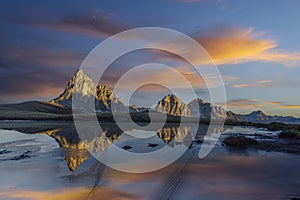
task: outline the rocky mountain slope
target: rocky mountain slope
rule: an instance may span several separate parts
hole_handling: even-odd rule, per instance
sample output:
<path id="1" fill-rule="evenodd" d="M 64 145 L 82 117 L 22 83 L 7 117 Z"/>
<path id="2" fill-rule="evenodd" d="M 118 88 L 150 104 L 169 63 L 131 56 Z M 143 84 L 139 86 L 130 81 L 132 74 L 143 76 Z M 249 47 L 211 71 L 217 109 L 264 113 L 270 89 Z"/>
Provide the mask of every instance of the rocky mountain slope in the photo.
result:
<path id="1" fill-rule="evenodd" d="M 248 121 L 254 122 L 263 121 L 268 121 L 270 119 L 269 116 L 268 116 L 264 113 L 262 111 L 258 110 L 259 111 L 254 111 L 249 114 L 244 115 L 244 116 L 247 120 Z"/>
<path id="2" fill-rule="evenodd" d="M 112 103 L 115 112 L 122 112 L 128 110 L 124 105 L 120 100 L 121 99 L 116 98 L 112 90 L 104 85 L 95 85 L 92 79 L 90 79 L 80 68 L 74 75 L 68 83 L 63 93 L 56 98 L 50 101 L 51 104 L 55 105 L 59 105 L 72 109 L 72 95 L 76 95 L 76 98 L 82 103 L 82 107 L 84 110 L 84 105 L 87 101 L 95 99 L 95 110 L 99 112 L 106 112 L 112 110 Z M 78 87 L 75 87 L 75 81 L 77 81 L 76 86 Z"/>
<path id="3" fill-rule="evenodd" d="M 236 114 L 230 111 L 227 111 L 223 108 L 219 106 L 215 106 L 209 103 L 204 102 L 203 100 L 198 98 L 193 100 L 187 105 L 182 102 L 179 98 L 174 95 L 168 94 L 170 95 L 165 96 L 162 100 L 158 102 L 156 107 L 155 110 L 162 113 L 168 114 L 174 116 L 180 116 L 199 117 L 206 120 L 212 119 L 219 120 L 224 119 L 232 121 L 246 121 L 245 117 Z"/>
<path id="4" fill-rule="evenodd" d="M 177 97 L 174 95 L 170 94 L 166 96 L 161 100 L 157 103 L 157 105 L 154 110 L 155 110 L 162 113 L 167 114 L 174 116 L 191 116 L 190 110 L 186 104 L 185 104 Z"/>
<path id="5" fill-rule="evenodd" d="M 102 116 L 113 111 L 122 113 L 129 110 L 136 120 L 141 119 L 146 120 L 150 108 L 139 108 L 133 104 L 127 107 L 122 103 L 120 99 L 116 98 L 112 90 L 104 85 L 95 85 L 92 79 L 90 79 L 80 68 L 70 80 L 61 95 L 48 102 L 30 101 L 17 104 L 10 104 L 0 105 L 0 120 L 20 120 L 61 120 L 72 120 L 72 96 L 76 95 L 76 97 L 82 103 L 79 108 L 84 110 L 88 101 L 95 101 L 95 111 Z M 222 119 L 226 116 L 226 121 L 235 122 L 246 122 L 263 123 L 280 122 L 290 124 L 300 124 L 300 118 L 297 118 L 289 116 L 271 116 L 267 115 L 261 111 L 255 111 L 249 114 L 244 115 L 240 114 L 236 114 L 221 107 L 205 102 L 201 99 L 197 98 L 186 104 L 177 97 L 175 95 L 169 94 L 159 101 L 154 109 L 156 111 L 160 113 L 168 114 L 170 117 L 175 116 L 175 118 L 179 116 L 190 117 L 199 117 L 206 120 L 211 119 Z M 75 88 L 75 81 L 77 81 L 76 85 L 79 86 Z"/>
<path id="6" fill-rule="evenodd" d="M 276 116 L 278 115 L 273 116 L 267 115 L 262 111 L 258 110 L 259 111 L 254 111 L 249 114 L 243 115 L 246 119 L 246 120 L 250 122 L 261 123 L 281 122 L 283 123 L 290 124 L 299 124 L 300 122 L 300 118 L 296 118 L 291 116 Z"/>
<path id="7" fill-rule="evenodd" d="M 209 103 L 204 102 L 202 99 L 197 98 L 193 100 L 188 104 L 188 107 L 190 110 L 192 116 L 195 117 L 199 117 L 199 116 L 204 119 L 208 119 L 212 117 L 214 119 L 224 119 L 226 116 L 226 110 L 219 106 L 215 106 Z"/>

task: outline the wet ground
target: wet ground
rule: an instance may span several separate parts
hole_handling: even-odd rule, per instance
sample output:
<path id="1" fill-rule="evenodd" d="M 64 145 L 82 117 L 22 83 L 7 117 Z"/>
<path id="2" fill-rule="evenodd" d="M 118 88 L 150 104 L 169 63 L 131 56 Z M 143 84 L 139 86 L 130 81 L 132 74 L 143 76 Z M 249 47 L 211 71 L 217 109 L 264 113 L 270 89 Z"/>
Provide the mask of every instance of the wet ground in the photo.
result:
<path id="1" fill-rule="evenodd" d="M 152 132 L 143 131 L 139 133 L 142 138 L 137 139 L 131 136 L 139 130 L 128 130 L 128 134 L 121 133 L 112 128 L 104 130 L 105 134 L 101 141 L 109 148 L 112 142 L 118 147 L 127 151 L 141 153 L 154 152 L 166 146 L 171 149 L 181 145 L 186 145 L 185 139 L 190 132 L 194 139 L 197 138 L 199 142 L 194 142 L 178 160 L 169 166 L 154 172 L 138 174 L 121 172 L 110 168 L 100 163 L 85 150 L 77 139 L 72 138 L 74 128 L 67 125 L 52 127 L 44 124 L 37 126 L 30 127 L 30 124 L 25 125 L 9 125 L 6 129 L 2 123 L 0 134 L 0 199 L 289 199 L 300 196 L 300 156 L 296 154 L 249 148 L 245 149 L 228 147 L 222 144 L 221 140 L 229 135 L 242 134 L 260 141 L 276 142 L 278 131 L 272 132 L 252 127 L 241 127 L 235 126 L 214 130 L 223 132 L 214 149 L 203 159 L 198 158 L 198 154 L 203 136 L 192 128 L 180 129 L 172 124 L 165 129 Z M 149 138 L 145 138 L 148 134 L 153 135 Z"/>

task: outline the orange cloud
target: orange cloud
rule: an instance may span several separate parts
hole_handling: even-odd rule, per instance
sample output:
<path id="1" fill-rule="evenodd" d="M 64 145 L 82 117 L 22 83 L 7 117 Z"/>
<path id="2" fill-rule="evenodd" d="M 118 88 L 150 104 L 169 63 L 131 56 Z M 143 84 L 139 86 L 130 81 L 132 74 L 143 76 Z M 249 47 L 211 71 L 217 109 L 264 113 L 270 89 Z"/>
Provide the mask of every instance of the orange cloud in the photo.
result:
<path id="1" fill-rule="evenodd" d="M 269 85 L 269 84 L 273 82 L 272 80 L 260 80 L 262 81 L 258 81 L 254 83 L 248 84 L 236 84 L 231 87 L 235 88 L 241 88 L 256 87 L 265 87 Z"/>
<path id="2" fill-rule="evenodd" d="M 271 102 L 266 102 L 266 104 L 271 105 L 280 105 L 284 103 L 285 102 L 279 101 L 269 101 Z"/>
<path id="3" fill-rule="evenodd" d="M 284 105 L 280 106 L 280 108 L 291 109 L 300 109 L 300 104 L 296 104 L 298 105 Z"/>
<path id="4" fill-rule="evenodd" d="M 239 28 L 233 28 L 225 26 L 220 26 L 222 27 L 217 27 L 209 32 L 209 34 L 197 36 L 196 39 L 208 52 L 211 56 L 214 61 L 218 64 L 235 64 L 247 62 L 252 61 L 259 61 L 278 62 L 288 64 L 293 64 L 290 62 L 300 61 L 300 53 L 291 53 L 277 50 L 278 45 L 276 41 L 271 39 L 262 39 L 265 37 L 265 33 L 261 32 L 255 32 L 254 28 L 243 29 Z"/>
<path id="5" fill-rule="evenodd" d="M 263 106 L 262 102 L 256 99 L 239 99 L 235 100 L 227 101 L 227 104 L 225 104 L 229 107 L 238 108 L 256 108 L 261 107 Z"/>
<path id="6" fill-rule="evenodd" d="M 275 62 L 284 64 L 288 66 L 292 66 L 300 62 L 300 52 L 291 52 L 279 50 L 277 41 L 267 36 L 265 32 L 258 32 L 252 27 L 245 29 L 221 25 L 214 28 L 193 34 L 193 38 L 201 44 L 209 54 L 214 62 L 219 65 L 228 64 L 237 64 L 255 61 Z M 180 46 L 176 46 L 176 41 L 172 44 L 170 44 L 170 48 L 184 50 L 186 54 L 195 58 L 199 65 L 208 63 L 204 63 L 203 58 L 199 57 L 199 52 L 193 52 L 188 49 L 184 49 Z M 180 59 L 178 55 L 164 53 L 163 55 L 176 60 Z"/>
<path id="7" fill-rule="evenodd" d="M 54 199 L 59 200 L 76 200 L 89 199 L 93 200 L 108 199 L 119 199 L 126 200 L 139 199 L 143 199 L 142 197 L 135 195 L 130 194 L 125 192 L 109 188 L 96 188 L 95 193 L 91 196 L 89 196 L 91 191 L 94 188 L 88 188 L 81 187 L 77 188 L 63 189 L 59 190 L 50 192 L 36 191 L 30 191 L 13 189 L 5 191 L 0 191 L 0 197 L 2 197 L 6 199 L 23 199 L 25 198 L 31 200 L 50 200 Z"/>

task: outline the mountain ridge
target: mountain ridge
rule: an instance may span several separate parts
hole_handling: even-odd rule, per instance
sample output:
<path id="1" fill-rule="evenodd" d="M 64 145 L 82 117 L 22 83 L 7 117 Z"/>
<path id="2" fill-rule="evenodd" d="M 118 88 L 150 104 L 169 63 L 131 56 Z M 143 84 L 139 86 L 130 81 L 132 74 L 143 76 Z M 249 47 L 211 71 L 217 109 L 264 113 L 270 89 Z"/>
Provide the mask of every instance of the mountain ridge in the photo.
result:
<path id="1" fill-rule="evenodd" d="M 199 98 L 194 99 L 187 104 L 173 94 L 168 94 L 161 99 L 153 109 L 149 108 L 140 108 L 134 105 L 125 106 L 120 99 L 115 97 L 113 90 L 105 85 L 95 85 L 92 79 L 91 79 L 79 68 L 68 82 L 63 92 L 57 97 L 47 102 L 35 101 L 31 101 L 14 104 L 8 104 L 0 105 L 0 119 L 25 119 L 28 114 L 30 119 L 51 119 L 72 119 L 72 96 L 76 94 L 80 103 L 82 99 L 84 110 L 84 103 L 86 103 L 86 99 L 95 101 L 95 107 L 94 111 L 98 113 L 105 112 L 120 112 L 141 113 L 148 113 L 150 110 L 176 117 L 200 117 L 201 119 L 208 120 L 212 119 L 217 120 L 225 119 L 226 121 L 239 122 L 268 123 L 274 122 L 291 123 L 300 123 L 300 118 L 296 118 L 291 116 L 267 115 L 261 110 L 254 111 L 248 114 L 237 114 L 222 107 L 206 102 Z M 66 118 L 65 115 L 71 115 Z M 77 85 L 75 87 L 75 80 Z"/>
<path id="2" fill-rule="evenodd" d="M 155 107 L 154 110 L 158 112 L 174 116 L 195 117 L 199 117 L 203 119 L 226 119 L 227 121 L 268 123 L 273 122 L 279 122 L 300 123 L 300 118 L 291 117 L 285 116 L 271 116 L 267 115 L 262 111 L 258 110 L 245 115 L 241 114 L 237 114 L 231 111 L 227 110 L 220 106 L 213 105 L 198 98 L 194 99 L 187 104 L 183 103 L 180 99 L 173 94 L 168 94 L 159 101 Z M 75 79 L 79 79 L 80 90 L 84 90 L 84 95 L 89 94 L 96 97 L 96 111 L 111 111 L 111 103 L 114 103 L 120 107 L 117 111 L 127 111 L 129 108 L 129 112 L 142 112 L 148 111 L 151 109 L 139 108 L 134 105 L 130 105 L 127 109 L 119 98 L 115 98 L 112 90 L 105 85 L 101 85 L 95 86 L 93 82 L 83 71 L 84 70 L 78 69 L 67 85 L 64 92 L 58 97 L 50 101 L 50 103 L 55 104 L 62 105 L 59 100 L 66 95 L 70 101 L 70 92 L 73 92 L 72 89 L 74 87 Z M 90 91 L 89 89 L 85 89 L 85 87 L 92 87 L 97 89 Z"/>

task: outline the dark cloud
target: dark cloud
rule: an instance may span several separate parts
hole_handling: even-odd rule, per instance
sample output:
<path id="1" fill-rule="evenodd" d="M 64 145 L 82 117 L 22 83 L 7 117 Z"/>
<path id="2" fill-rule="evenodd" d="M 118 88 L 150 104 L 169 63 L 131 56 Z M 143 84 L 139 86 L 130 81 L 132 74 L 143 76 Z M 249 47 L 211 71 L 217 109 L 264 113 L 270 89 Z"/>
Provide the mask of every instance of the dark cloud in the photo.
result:
<path id="1" fill-rule="evenodd" d="M 112 18 L 111 14 L 103 14 L 103 12 L 99 12 L 101 13 L 90 14 L 76 15 L 72 15 L 66 16 L 60 19 L 59 21 L 47 24 L 48 23 L 39 24 L 42 26 L 47 28 L 51 28 L 63 31 L 66 31 L 76 33 L 85 34 L 89 36 L 100 37 L 104 37 L 119 33 L 120 32 L 125 30 L 129 28 L 125 25 L 112 19 Z"/>
<path id="2" fill-rule="evenodd" d="M 90 14 L 84 13 L 70 13 L 59 16 L 43 14 L 42 12 L 34 13 L 27 13 L 23 11 L 20 13 L 10 14 L 6 12 L 6 14 L 0 14 L 0 91 L 0 103 L 9 102 L 13 99 L 28 99 L 44 97 L 48 98 L 52 98 L 58 95 L 62 91 L 66 84 L 73 74 L 79 67 L 84 58 L 95 44 L 89 40 L 78 37 L 74 37 L 67 33 L 76 33 L 75 35 L 83 35 L 91 37 L 106 37 L 126 29 L 126 26 L 113 20 L 114 14 L 105 12 L 99 9 Z"/>
<path id="3" fill-rule="evenodd" d="M 0 48 L 0 85 L 1 83 L 0 91 L 2 102 L 7 98 L 9 99 L 14 97 L 23 99 L 30 98 L 36 98 L 45 96 L 50 97 L 54 97 L 59 94 L 66 84 L 70 77 L 80 65 L 85 55 L 76 52 L 66 51 L 53 51 L 46 49 L 41 49 L 24 46 L 20 46 L 16 47 L 12 47 L 4 49 Z"/>
<path id="4" fill-rule="evenodd" d="M 233 99 L 235 100 L 231 100 L 227 101 L 226 105 L 231 108 L 259 108 L 263 106 L 263 102 L 257 99 Z"/>
<path id="5" fill-rule="evenodd" d="M 88 13 L 70 13 L 59 17 L 55 17 L 43 16 L 43 14 L 39 14 L 39 16 L 26 16 L 14 17 L 16 16 L 9 17 L 5 16 L 0 20 L 5 22 L 19 24 L 45 29 L 59 31 L 68 32 L 76 34 L 80 34 L 85 35 L 91 37 L 101 38 L 106 37 L 113 35 L 130 28 L 129 26 L 116 20 L 114 13 L 107 13 L 97 8 L 94 12 Z"/>

